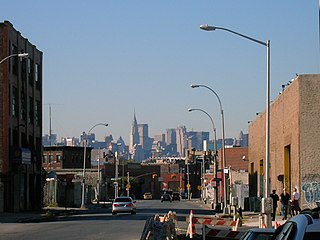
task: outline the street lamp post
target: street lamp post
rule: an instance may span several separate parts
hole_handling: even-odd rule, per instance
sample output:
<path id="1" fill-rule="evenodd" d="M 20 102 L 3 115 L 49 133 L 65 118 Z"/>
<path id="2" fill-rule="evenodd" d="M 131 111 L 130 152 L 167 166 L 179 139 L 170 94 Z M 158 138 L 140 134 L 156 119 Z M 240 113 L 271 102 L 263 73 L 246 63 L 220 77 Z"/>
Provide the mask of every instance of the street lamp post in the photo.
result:
<path id="1" fill-rule="evenodd" d="M 114 181 L 115 187 L 115 198 L 119 197 L 118 196 L 118 180 L 119 176 L 118 171 L 119 163 L 118 152 L 115 152 L 115 183 Z"/>
<path id="2" fill-rule="evenodd" d="M 190 195 L 190 178 L 189 174 L 190 176 L 189 167 L 189 160 L 187 160 L 187 167 L 186 165 L 187 171 L 187 186 L 188 200 L 191 200 Z"/>
<path id="3" fill-rule="evenodd" d="M 221 101 L 217 93 L 211 88 L 205 85 L 201 84 L 193 84 L 192 83 L 191 88 L 195 88 L 202 87 L 209 89 L 217 98 L 220 106 L 221 117 L 222 131 L 222 156 L 223 174 L 223 181 L 224 185 L 223 189 L 224 195 L 223 201 L 224 205 L 223 211 L 224 213 L 228 213 L 229 212 L 227 206 L 227 194 L 226 177 L 225 170 L 226 166 L 225 151 L 225 136 L 224 117 L 224 112 L 223 110 Z"/>
<path id="4" fill-rule="evenodd" d="M 18 54 L 12 54 L 6 57 L 0 61 L 0 64 L 4 62 L 6 60 L 12 57 L 20 57 L 24 58 L 28 57 L 29 54 L 27 53 L 20 53 Z"/>
<path id="5" fill-rule="evenodd" d="M 100 151 L 98 157 L 97 155 L 98 167 L 98 172 L 97 187 L 97 201 L 98 205 L 100 201 L 100 191 L 101 193 L 100 188 L 100 178 L 101 180 L 100 175 Z"/>
<path id="6" fill-rule="evenodd" d="M 84 143 L 84 149 L 83 166 L 83 171 L 82 178 L 83 176 L 82 185 L 82 189 L 81 208 L 86 208 L 85 205 L 85 180 L 86 162 L 86 155 L 87 141 L 87 137 L 94 128 L 98 126 L 103 126 L 107 127 L 109 125 L 104 123 L 103 123 L 99 123 L 91 127 L 91 128 L 85 136 Z"/>
<path id="7" fill-rule="evenodd" d="M 214 177 L 216 180 L 217 176 L 217 172 L 218 168 L 216 158 L 217 154 L 216 137 L 216 130 L 214 122 L 212 118 L 209 113 L 202 109 L 196 108 L 189 108 L 188 111 L 190 112 L 194 111 L 198 111 L 202 112 L 208 116 L 212 124 L 214 136 Z M 215 190 L 215 207 L 217 206 L 218 202 L 218 192 L 216 188 Z"/>
<path id="8" fill-rule="evenodd" d="M 127 193 L 128 198 L 130 195 L 130 191 L 129 193 L 130 189 L 130 174 L 128 170 L 127 175 L 127 189 L 126 187 Z"/>
<path id="9" fill-rule="evenodd" d="M 212 26 L 206 25 L 202 25 L 201 24 L 200 29 L 208 31 L 221 30 L 226 31 L 244 38 L 257 43 L 266 47 L 267 51 L 267 68 L 266 91 L 266 142 L 265 165 L 265 202 L 270 202 L 270 175 L 269 171 L 270 161 L 270 110 L 270 39 L 265 42 L 255 39 L 245 35 L 239 33 L 226 28 Z M 266 223 L 267 221 L 267 227 L 271 227 L 272 223 L 271 220 L 271 216 L 268 212 L 267 215 Z"/>

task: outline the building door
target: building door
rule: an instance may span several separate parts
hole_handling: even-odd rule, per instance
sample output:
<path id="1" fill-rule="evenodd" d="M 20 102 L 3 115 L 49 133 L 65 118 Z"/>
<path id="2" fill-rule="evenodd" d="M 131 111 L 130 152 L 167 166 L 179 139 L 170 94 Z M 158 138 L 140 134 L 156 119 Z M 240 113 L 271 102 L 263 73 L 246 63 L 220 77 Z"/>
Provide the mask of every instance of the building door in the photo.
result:
<path id="1" fill-rule="evenodd" d="M 259 195 L 262 199 L 264 196 L 264 165 L 263 160 L 260 160 L 259 169 L 259 179 L 260 185 L 259 183 L 260 189 L 259 187 L 259 192 L 260 194 Z"/>
<path id="2" fill-rule="evenodd" d="M 285 145 L 284 152 L 284 187 L 287 188 L 287 191 L 290 192 L 291 186 L 291 149 L 290 145 L 286 146 Z"/>

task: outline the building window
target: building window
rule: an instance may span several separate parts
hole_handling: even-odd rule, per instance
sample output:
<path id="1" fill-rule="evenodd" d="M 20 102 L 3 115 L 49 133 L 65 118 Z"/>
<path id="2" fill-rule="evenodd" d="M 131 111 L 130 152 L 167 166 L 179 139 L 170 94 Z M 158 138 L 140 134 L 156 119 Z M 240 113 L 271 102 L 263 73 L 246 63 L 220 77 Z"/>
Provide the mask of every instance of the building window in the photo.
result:
<path id="1" fill-rule="evenodd" d="M 14 75 L 18 75 L 18 57 L 13 57 L 12 59 L 11 57 L 12 65 L 12 72 Z M 17 54 L 18 52 L 18 50 L 17 45 L 16 47 L 13 43 L 11 46 L 11 54 Z"/>
<path id="2" fill-rule="evenodd" d="M 34 63 L 32 59 L 28 58 L 28 73 L 29 81 L 30 85 L 33 85 L 34 79 Z"/>
<path id="3" fill-rule="evenodd" d="M 49 155 L 49 163 L 53 163 L 54 161 L 54 156 L 53 155 Z"/>
<path id="4" fill-rule="evenodd" d="M 26 96 L 24 91 L 22 88 L 21 93 L 21 111 L 20 109 L 21 113 L 21 119 L 25 121 L 27 120 L 27 105 Z"/>
<path id="5" fill-rule="evenodd" d="M 41 66 L 39 64 L 35 64 L 35 79 L 36 87 L 37 89 L 41 89 Z"/>
<path id="6" fill-rule="evenodd" d="M 18 91 L 16 87 L 13 87 L 12 92 L 12 98 L 11 113 L 12 117 L 17 117 L 18 115 Z"/>
<path id="7" fill-rule="evenodd" d="M 41 124 L 41 111 L 40 113 L 41 108 L 40 101 L 36 101 L 35 106 L 35 122 L 36 126 L 40 126 Z"/>
<path id="8" fill-rule="evenodd" d="M 61 162 L 62 156 L 60 155 L 56 155 L 56 160 L 57 162 Z"/>
<path id="9" fill-rule="evenodd" d="M 34 118 L 34 102 L 32 97 L 29 97 L 29 105 L 30 105 L 29 109 L 29 113 L 28 122 L 29 124 L 33 124 Z"/>
<path id="10" fill-rule="evenodd" d="M 43 155 L 42 162 L 43 163 L 48 163 L 48 156 L 47 155 Z"/>
<path id="11" fill-rule="evenodd" d="M 18 58 L 20 62 L 20 71 L 21 79 L 23 83 L 26 82 L 27 74 L 26 61 L 27 63 L 26 58 Z M 20 52 L 23 53 L 23 51 Z"/>

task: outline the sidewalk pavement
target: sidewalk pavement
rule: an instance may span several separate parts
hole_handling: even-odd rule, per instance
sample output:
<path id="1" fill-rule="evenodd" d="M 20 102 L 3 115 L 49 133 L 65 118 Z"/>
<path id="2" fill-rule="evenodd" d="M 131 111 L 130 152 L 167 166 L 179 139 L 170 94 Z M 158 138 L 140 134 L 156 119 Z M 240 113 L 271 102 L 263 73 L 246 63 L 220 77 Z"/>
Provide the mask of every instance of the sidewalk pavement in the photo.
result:
<path id="1" fill-rule="evenodd" d="M 99 204 L 101 205 L 94 204 L 90 204 L 84 209 L 79 208 L 49 207 L 45 207 L 40 211 L 36 211 L 18 212 L 14 213 L 10 212 L 0 213 L 0 223 L 18 223 L 37 222 L 55 220 L 57 217 L 75 215 L 84 214 L 97 213 L 107 209 L 111 207 L 111 203 Z"/>
<path id="2" fill-rule="evenodd" d="M 248 229 L 251 228 L 259 228 L 259 215 L 262 213 L 258 212 L 244 211 L 242 213 L 243 217 L 242 221 L 242 225 L 240 228 Z M 277 215 L 275 221 L 272 221 L 272 227 L 274 228 L 276 224 L 281 225 L 285 223 L 286 221 L 287 220 L 282 220 L 282 216 Z M 211 209 L 211 204 L 206 204 L 202 201 L 201 200 L 197 200 L 197 203 L 202 207 L 207 209 Z M 221 216 L 226 215 L 224 214 L 219 214 L 219 213 L 216 215 Z"/>

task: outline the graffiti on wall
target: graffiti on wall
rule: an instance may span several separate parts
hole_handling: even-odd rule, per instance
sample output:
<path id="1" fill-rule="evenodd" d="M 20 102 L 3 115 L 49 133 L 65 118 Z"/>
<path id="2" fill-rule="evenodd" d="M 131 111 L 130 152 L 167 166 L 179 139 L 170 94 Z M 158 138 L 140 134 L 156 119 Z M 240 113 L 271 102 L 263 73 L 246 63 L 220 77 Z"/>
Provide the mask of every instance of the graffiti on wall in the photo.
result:
<path id="1" fill-rule="evenodd" d="M 302 190 L 304 194 L 304 199 L 308 205 L 310 205 L 314 204 L 318 201 L 320 201 L 320 182 L 313 182 L 309 181 L 311 182 L 304 182 L 302 186 Z"/>

